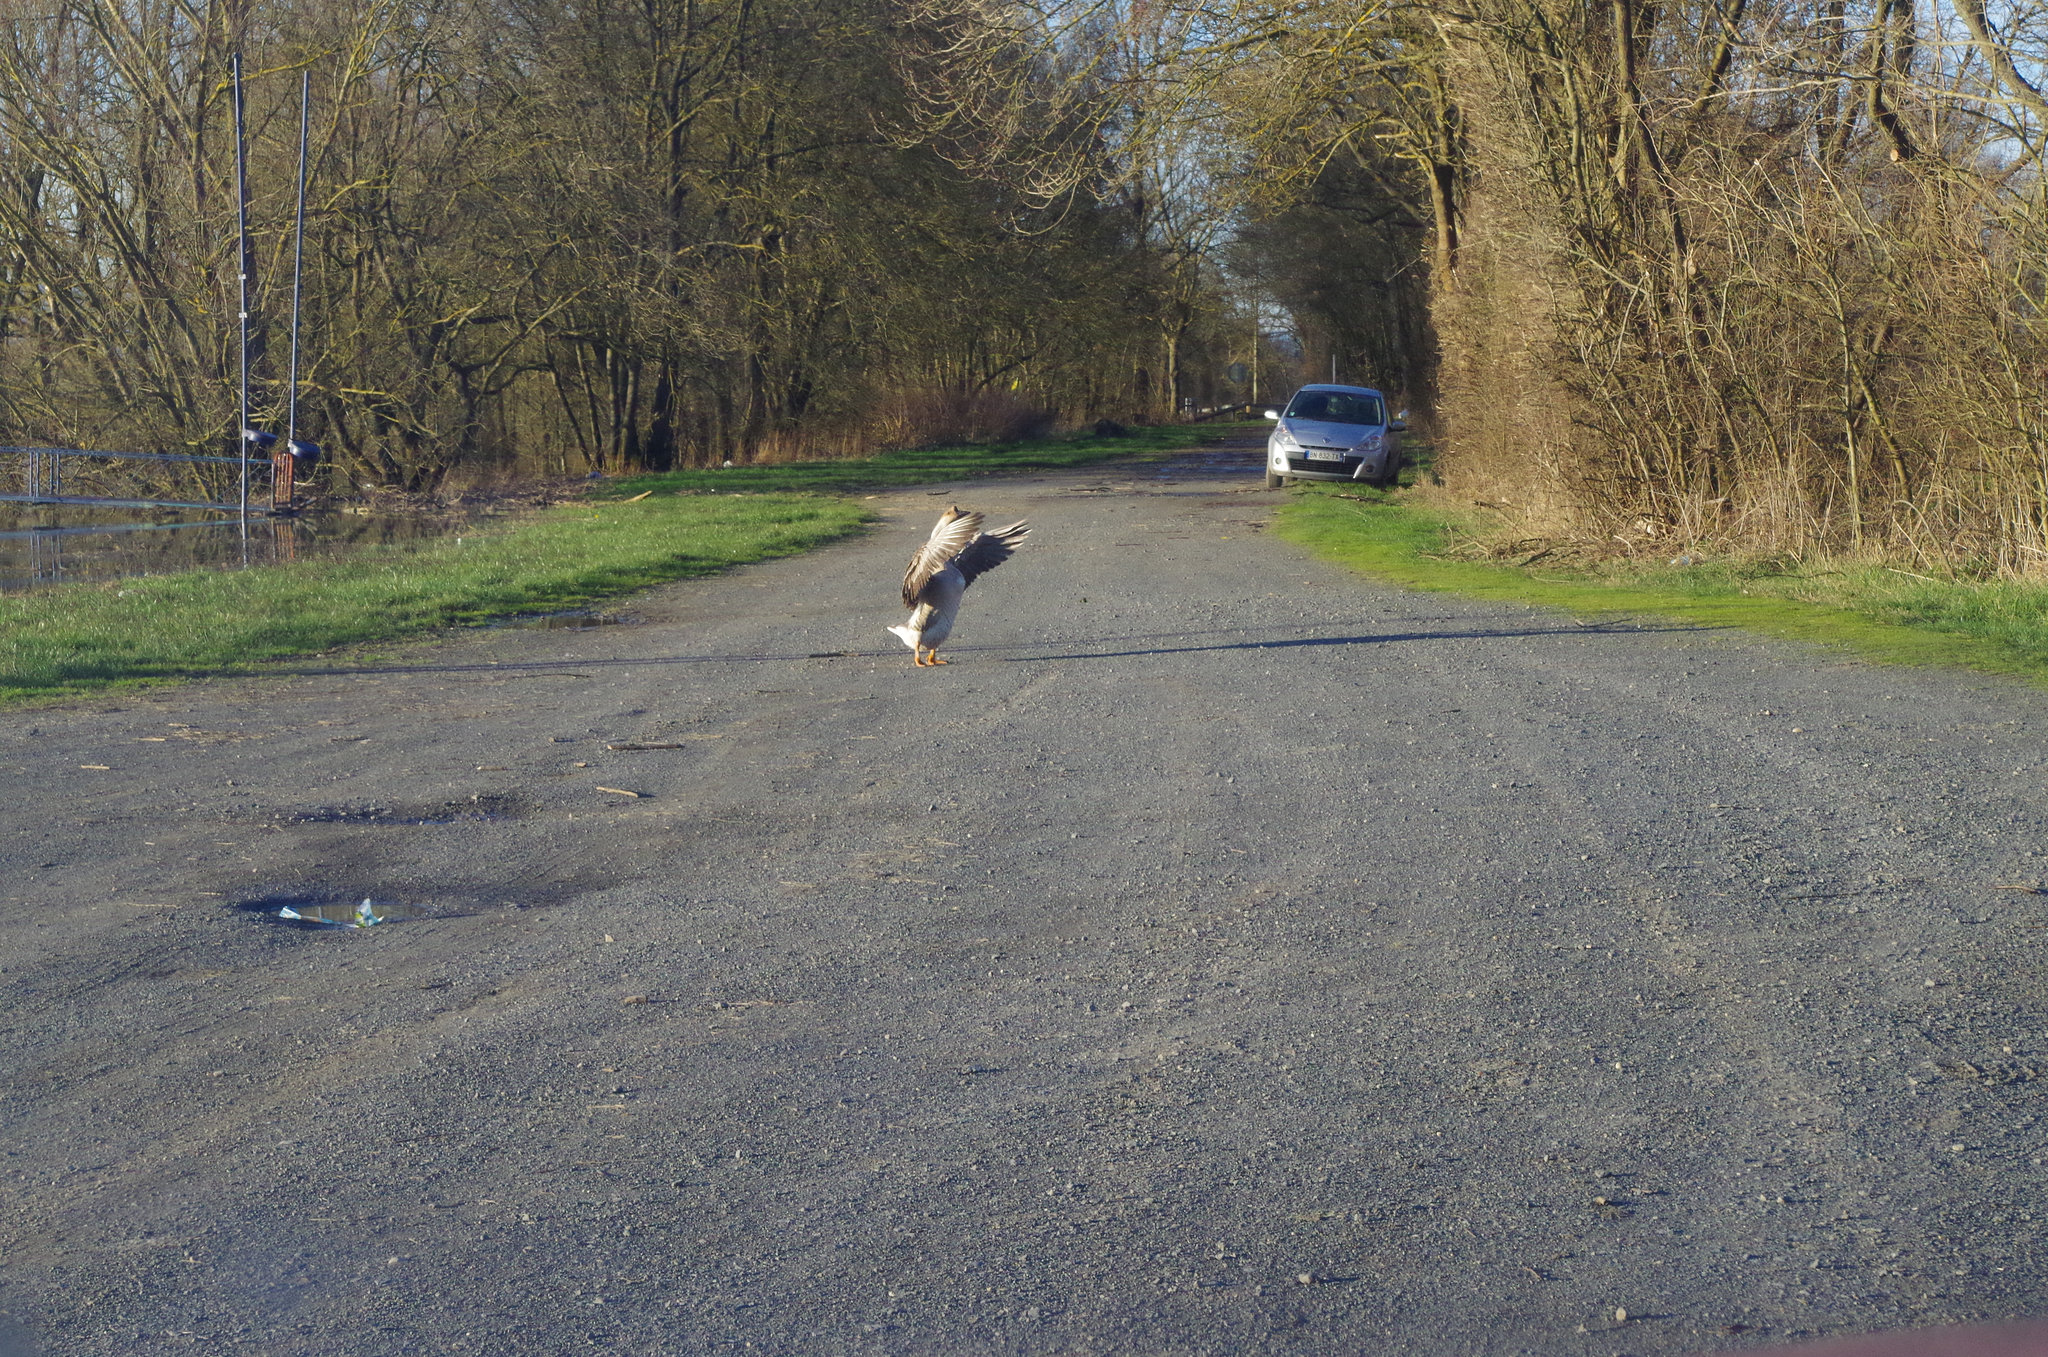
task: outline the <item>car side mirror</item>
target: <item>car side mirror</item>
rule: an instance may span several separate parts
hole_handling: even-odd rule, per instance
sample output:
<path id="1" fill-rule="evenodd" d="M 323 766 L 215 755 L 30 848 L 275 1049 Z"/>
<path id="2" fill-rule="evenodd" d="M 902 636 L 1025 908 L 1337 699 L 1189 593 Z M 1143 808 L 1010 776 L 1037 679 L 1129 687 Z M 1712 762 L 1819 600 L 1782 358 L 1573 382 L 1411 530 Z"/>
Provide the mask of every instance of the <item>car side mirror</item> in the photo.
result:
<path id="1" fill-rule="evenodd" d="M 1270 420 L 1278 420 L 1280 417 L 1280 412 L 1276 409 L 1266 409 L 1263 413 L 1265 419 Z"/>
<path id="2" fill-rule="evenodd" d="M 1390 432 L 1404 432 L 1408 427 L 1404 419 L 1397 417 L 1388 426 Z"/>

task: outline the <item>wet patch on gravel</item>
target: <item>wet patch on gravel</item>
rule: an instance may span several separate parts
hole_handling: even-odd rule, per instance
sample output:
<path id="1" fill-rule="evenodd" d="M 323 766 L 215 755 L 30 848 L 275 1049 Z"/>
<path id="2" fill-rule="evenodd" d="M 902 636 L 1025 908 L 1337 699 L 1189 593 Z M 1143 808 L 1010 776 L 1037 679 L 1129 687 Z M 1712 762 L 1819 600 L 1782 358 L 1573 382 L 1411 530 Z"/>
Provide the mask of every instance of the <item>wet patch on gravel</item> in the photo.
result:
<path id="1" fill-rule="evenodd" d="M 489 624 L 495 627 L 546 630 L 585 630 L 616 626 L 628 626 L 639 625 L 642 619 L 627 614 L 590 612 L 585 609 L 550 613 L 520 615 L 497 620 Z"/>
<path id="2" fill-rule="evenodd" d="M 279 823 L 297 825 L 421 826 L 490 822 L 519 818 L 525 810 L 517 797 L 479 794 L 462 801 L 382 805 L 337 805 L 304 807 L 281 811 L 274 817 Z"/>

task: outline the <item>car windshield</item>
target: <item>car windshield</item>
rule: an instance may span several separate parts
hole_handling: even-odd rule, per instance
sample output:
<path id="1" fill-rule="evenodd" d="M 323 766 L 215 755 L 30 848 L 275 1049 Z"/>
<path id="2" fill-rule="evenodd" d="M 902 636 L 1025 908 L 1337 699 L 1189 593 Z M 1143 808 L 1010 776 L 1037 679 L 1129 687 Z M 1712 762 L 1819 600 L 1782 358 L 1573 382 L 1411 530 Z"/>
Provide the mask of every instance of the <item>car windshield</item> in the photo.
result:
<path id="1" fill-rule="evenodd" d="M 1347 425 L 1376 425 L 1385 423 L 1383 404 L 1379 396 L 1329 391 L 1303 391 L 1295 396 L 1285 413 L 1288 418 Z"/>

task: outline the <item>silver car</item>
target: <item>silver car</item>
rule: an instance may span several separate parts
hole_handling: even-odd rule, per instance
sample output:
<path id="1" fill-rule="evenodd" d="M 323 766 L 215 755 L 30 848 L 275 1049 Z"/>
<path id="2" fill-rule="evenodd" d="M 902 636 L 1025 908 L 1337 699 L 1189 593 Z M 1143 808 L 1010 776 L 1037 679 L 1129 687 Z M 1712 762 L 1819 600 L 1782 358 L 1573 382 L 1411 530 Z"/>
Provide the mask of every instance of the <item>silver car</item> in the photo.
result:
<path id="1" fill-rule="evenodd" d="M 1407 428 L 1403 416 L 1389 417 L 1384 395 L 1375 389 L 1315 383 L 1298 389 L 1282 410 L 1266 409 L 1264 417 L 1277 422 L 1268 442 L 1266 485 L 1272 489 L 1299 479 L 1364 481 L 1383 486 L 1393 484 L 1401 461 L 1396 436 Z"/>

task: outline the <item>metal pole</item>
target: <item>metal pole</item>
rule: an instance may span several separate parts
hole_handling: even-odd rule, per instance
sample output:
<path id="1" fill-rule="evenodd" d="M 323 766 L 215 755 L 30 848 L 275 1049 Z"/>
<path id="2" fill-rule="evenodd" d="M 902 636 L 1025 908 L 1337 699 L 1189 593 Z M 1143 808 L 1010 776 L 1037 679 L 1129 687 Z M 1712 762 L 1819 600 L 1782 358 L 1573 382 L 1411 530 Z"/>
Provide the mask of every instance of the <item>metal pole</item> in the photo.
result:
<path id="1" fill-rule="evenodd" d="M 244 535 L 247 527 L 249 480 L 250 388 L 250 247 L 248 231 L 248 199 L 244 101 L 241 56 L 238 51 L 231 57 L 238 220 L 239 335 L 240 352 L 238 441 L 240 450 L 240 514 Z"/>
<path id="2" fill-rule="evenodd" d="M 310 72 L 302 71 L 301 114 L 295 228 L 286 442 L 281 454 L 275 461 L 273 507 L 289 509 L 294 486 L 297 447 L 296 420 L 299 386 L 298 376 L 304 227 L 310 94 Z M 276 488 L 281 484 L 285 501 L 282 505 L 275 504 Z"/>

